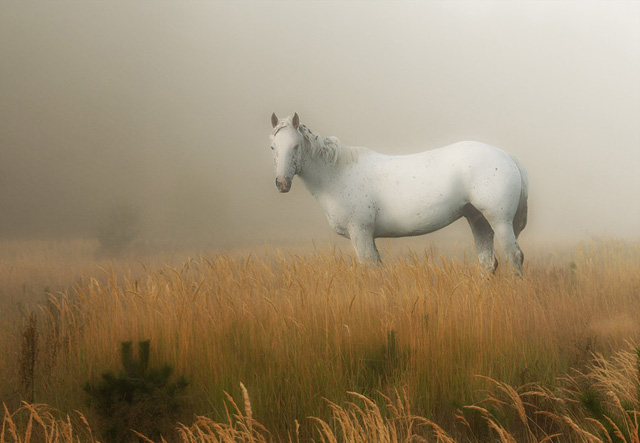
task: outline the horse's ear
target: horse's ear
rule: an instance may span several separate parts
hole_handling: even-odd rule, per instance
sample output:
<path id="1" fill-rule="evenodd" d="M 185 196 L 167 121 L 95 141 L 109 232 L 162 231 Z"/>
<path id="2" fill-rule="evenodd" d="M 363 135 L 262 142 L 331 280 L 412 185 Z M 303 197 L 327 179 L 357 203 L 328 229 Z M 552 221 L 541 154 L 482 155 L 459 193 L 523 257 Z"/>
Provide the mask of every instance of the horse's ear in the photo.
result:
<path id="1" fill-rule="evenodd" d="M 274 112 L 271 117 L 271 122 L 273 127 L 275 128 L 278 124 L 278 118 Z"/>
<path id="2" fill-rule="evenodd" d="M 297 129 L 299 125 L 299 117 L 297 113 L 294 113 L 294 115 L 292 119 L 292 124 L 295 129 Z"/>

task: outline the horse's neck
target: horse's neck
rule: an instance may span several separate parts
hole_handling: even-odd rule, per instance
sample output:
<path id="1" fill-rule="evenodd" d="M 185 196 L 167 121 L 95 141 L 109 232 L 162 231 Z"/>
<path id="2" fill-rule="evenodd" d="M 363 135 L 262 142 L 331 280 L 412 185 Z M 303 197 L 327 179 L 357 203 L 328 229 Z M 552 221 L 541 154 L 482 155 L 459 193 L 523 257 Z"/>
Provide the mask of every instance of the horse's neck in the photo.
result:
<path id="1" fill-rule="evenodd" d="M 309 155 L 304 160 L 301 168 L 298 174 L 310 192 L 314 195 L 327 188 L 333 170 L 338 166 L 327 159 L 317 155 L 315 156 Z"/>

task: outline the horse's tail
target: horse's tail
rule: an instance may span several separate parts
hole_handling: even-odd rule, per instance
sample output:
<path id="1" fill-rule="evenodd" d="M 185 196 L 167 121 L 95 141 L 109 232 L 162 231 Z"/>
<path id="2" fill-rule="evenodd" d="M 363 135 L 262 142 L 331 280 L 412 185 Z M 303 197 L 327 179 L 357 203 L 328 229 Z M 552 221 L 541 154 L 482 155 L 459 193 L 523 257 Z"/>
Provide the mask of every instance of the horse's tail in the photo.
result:
<path id="1" fill-rule="evenodd" d="M 511 157 L 518 168 L 521 178 L 521 190 L 519 202 L 513 222 L 514 233 L 517 238 L 521 232 L 525 227 L 527 223 L 528 205 L 527 201 L 528 199 L 528 190 L 529 186 L 528 173 L 518 158 L 512 155 Z"/>

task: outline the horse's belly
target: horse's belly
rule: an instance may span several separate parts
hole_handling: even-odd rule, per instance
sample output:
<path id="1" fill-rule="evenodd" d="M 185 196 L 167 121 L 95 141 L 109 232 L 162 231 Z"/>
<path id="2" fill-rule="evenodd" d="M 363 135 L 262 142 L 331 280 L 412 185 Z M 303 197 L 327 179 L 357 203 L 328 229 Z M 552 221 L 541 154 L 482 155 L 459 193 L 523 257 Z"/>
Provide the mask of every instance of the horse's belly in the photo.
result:
<path id="1" fill-rule="evenodd" d="M 453 199 L 445 199 L 429 204 L 422 202 L 416 202 L 403 205 L 401 195 L 396 202 L 380 207 L 376 215 L 375 226 L 375 237 L 397 237 L 421 235 L 438 230 L 450 224 L 460 218 L 463 214 L 464 202 Z"/>
<path id="2" fill-rule="evenodd" d="M 396 237 L 420 235 L 435 231 L 448 225 L 462 216 L 463 207 L 467 202 L 465 193 L 461 184 L 461 176 L 455 168 L 442 168 L 437 171 L 426 174 L 424 170 L 428 162 L 421 162 L 419 155 L 415 157 L 411 163 L 403 162 L 397 163 L 399 169 L 395 170 L 389 168 L 376 192 L 376 206 L 375 235 L 379 237 Z"/>

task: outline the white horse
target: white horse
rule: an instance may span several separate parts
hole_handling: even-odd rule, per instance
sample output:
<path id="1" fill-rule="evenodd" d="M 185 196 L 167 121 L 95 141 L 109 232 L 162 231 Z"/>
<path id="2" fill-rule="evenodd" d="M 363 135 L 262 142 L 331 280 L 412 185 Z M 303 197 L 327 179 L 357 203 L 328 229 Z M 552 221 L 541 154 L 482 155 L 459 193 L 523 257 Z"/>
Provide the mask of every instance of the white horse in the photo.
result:
<path id="1" fill-rule="evenodd" d="M 272 119 L 271 147 L 274 155 L 277 189 L 283 193 L 289 192 L 294 175 L 298 175 L 323 209 L 330 225 L 338 234 L 350 239 L 360 262 L 382 262 L 374 240 L 378 237 L 397 237 L 421 235 L 443 228 L 461 217 L 466 217 L 474 236 L 476 249 L 481 266 L 493 273 L 498 266 L 494 249 L 494 234 L 504 250 L 507 261 L 518 275 L 522 275 L 523 254 L 516 240 L 527 223 L 528 176 L 525 169 L 517 158 L 498 148 L 474 141 L 459 142 L 442 148 L 409 155 L 393 156 L 380 154 L 364 148 L 343 146 L 336 137 L 323 138 L 299 123 L 298 115 L 279 120 L 274 112 Z"/>

